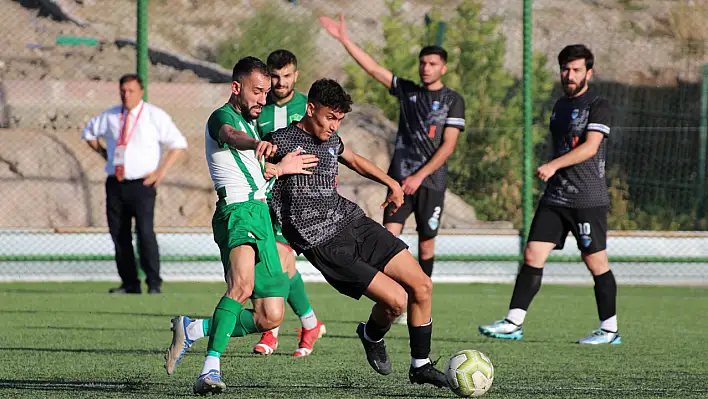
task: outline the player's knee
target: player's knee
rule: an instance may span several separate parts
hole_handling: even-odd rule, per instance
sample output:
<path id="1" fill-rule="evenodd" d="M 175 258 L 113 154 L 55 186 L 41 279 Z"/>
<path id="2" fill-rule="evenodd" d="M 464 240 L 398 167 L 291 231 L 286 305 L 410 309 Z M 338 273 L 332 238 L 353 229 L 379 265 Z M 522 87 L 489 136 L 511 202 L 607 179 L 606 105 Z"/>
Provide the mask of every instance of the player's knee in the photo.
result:
<path id="1" fill-rule="evenodd" d="M 284 316 L 284 310 L 283 306 L 272 306 L 264 309 L 262 316 L 256 319 L 256 325 L 260 331 L 267 331 L 277 327 L 281 324 Z"/>
<path id="2" fill-rule="evenodd" d="M 386 311 L 391 319 L 394 319 L 406 312 L 407 306 L 407 296 L 405 290 L 401 287 L 390 299 L 386 305 Z"/>
<path id="3" fill-rule="evenodd" d="M 243 304 L 252 294 L 254 286 L 253 287 L 253 282 L 238 282 L 229 286 L 225 294 L 228 297 L 238 302 Z"/>
<path id="4" fill-rule="evenodd" d="M 423 275 L 419 280 L 414 286 L 410 287 L 409 293 L 409 298 L 412 302 L 421 303 L 426 302 L 431 300 L 433 287 L 432 280 L 428 276 L 423 274 Z"/>
<path id="5" fill-rule="evenodd" d="M 524 251 L 524 263 L 531 266 L 536 267 L 543 267 L 546 259 L 547 255 L 538 249 L 527 246 Z"/>

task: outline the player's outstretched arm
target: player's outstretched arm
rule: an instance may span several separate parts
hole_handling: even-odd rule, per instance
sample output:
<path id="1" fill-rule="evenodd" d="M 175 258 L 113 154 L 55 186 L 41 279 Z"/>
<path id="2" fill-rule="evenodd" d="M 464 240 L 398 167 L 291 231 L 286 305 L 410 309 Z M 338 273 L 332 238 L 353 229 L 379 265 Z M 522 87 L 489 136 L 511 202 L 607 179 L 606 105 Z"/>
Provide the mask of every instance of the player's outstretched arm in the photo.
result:
<path id="1" fill-rule="evenodd" d="M 392 72 L 380 65 L 368 54 L 351 40 L 347 35 L 343 16 L 340 15 L 338 23 L 330 18 L 323 16 L 319 18 L 320 23 L 327 32 L 341 43 L 347 51 L 362 68 L 370 75 L 388 88 L 391 87 L 393 76 Z"/>
<path id="2" fill-rule="evenodd" d="M 305 174 L 310 175 L 313 171 L 307 170 L 316 166 L 319 160 L 314 154 L 301 154 L 301 149 L 298 150 L 287 154 L 276 164 L 268 162 L 266 163 L 264 177 L 269 180 L 274 177 L 277 178 L 284 175 L 293 174 Z"/>
<path id="3" fill-rule="evenodd" d="M 224 124 L 219 130 L 219 137 L 220 141 L 237 150 L 243 151 L 250 150 L 255 150 L 257 159 L 264 155 L 267 159 L 268 158 L 273 156 L 277 150 L 277 146 L 269 142 L 254 139 L 245 132 L 237 129 L 232 126 Z"/>
<path id="4" fill-rule="evenodd" d="M 541 166 L 537 169 L 537 176 L 544 182 L 551 178 L 557 170 L 580 163 L 590 158 L 596 154 L 605 136 L 604 133 L 593 131 L 587 133 L 587 138 L 585 142 L 579 145 L 563 156 L 559 157 L 548 163 Z"/>
<path id="5" fill-rule="evenodd" d="M 369 160 L 344 147 L 343 151 L 339 157 L 339 162 L 343 164 L 360 175 L 369 179 L 375 181 L 388 187 L 390 191 L 386 200 L 381 207 L 384 208 L 390 203 L 395 203 L 394 212 L 403 204 L 404 196 L 403 190 L 396 180 L 387 175 L 384 171 L 379 168 Z"/>

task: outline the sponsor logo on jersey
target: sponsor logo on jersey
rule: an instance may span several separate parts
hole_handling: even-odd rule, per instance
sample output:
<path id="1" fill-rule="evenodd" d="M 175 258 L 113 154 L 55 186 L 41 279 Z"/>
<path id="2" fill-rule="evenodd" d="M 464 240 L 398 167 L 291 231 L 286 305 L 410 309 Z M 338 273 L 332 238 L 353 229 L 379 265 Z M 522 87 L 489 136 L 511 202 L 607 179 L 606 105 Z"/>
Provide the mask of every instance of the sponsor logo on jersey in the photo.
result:
<path id="1" fill-rule="evenodd" d="M 412 95 L 414 96 L 410 96 L 409 99 L 411 102 L 416 103 L 417 98 L 416 95 Z"/>

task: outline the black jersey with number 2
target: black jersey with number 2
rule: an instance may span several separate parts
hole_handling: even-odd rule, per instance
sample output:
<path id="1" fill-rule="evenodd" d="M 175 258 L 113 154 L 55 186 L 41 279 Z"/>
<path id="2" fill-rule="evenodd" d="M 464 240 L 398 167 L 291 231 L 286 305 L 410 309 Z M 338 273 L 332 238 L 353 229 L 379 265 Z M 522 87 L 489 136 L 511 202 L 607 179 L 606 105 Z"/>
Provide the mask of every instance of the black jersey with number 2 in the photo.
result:
<path id="1" fill-rule="evenodd" d="M 443 142 L 444 127 L 450 126 L 463 130 L 465 123 L 465 106 L 463 98 L 455 91 L 446 87 L 435 91 L 431 91 L 409 80 L 401 79 L 394 75 L 389 93 L 398 98 L 400 106 L 400 114 L 398 132 L 393 156 L 388 173 L 392 177 L 400 182 L 416 172 L 427 163 Z M 438 191 L 446 190 L 447 166 L 444 165 L 424 179 L 422 186 Z"/>
<path id="2" fill-rule="evenodd" d="M 604 135 L 602 142 L 596 154 L 584 161 L 558 170 L 549 180 L 542 200 L 546 203 L 572 208 L 584 208 L 597 207 L 609 205 L 608 191 L 605 174 L 606 154 L 606 142 L 610 132 L 611 109 L 607 100 L 592 90 L 588 90 L 582 95 L 574 98 L 562 97 L 555 104 L 550 122 L 553 146 L 553 159 L 561 157 L 586 141 L 589 132 L 598 132 Z"/>

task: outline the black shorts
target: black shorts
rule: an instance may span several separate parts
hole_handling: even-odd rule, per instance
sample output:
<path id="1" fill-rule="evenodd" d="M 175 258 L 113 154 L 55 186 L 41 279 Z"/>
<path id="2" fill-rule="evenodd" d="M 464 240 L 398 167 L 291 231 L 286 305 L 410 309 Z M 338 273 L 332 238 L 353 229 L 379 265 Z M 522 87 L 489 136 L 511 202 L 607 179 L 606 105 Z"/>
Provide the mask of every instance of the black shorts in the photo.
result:
<path id="1" fill-rule="evenodd" d="M 379 272 L 383 272 L 384 268 L 395 255 L 408 248 L 406 244 L 379 224 L 367 217 L 361 217 L 352 222 L 338 235 L 326 243 L 304 251 L 304 255 L 313 266 L 321 272 L 329 284 L 342 294 L 358 299 L 364 294 L 375 275 Z"/>
<path id="2" fill-rule="evenodd" d="M 583 254 L 590 254 L 606 250 L 608 207 L 582 208 L 570 208 L 540 203 L 533 218 L 529 234 L 528 241 L 549 242 L 557 244 L 555 249 L 563 249 L 565 241 L 570 231 L 576 239 L 578 248 Z"/>
<path id="3" fill-rule="evenodd" d="M 422 186 L 412 195 L 405 195 L 403 205 L 392 215 L 390 214 L 393 208 L 393 204 L 389 204 L 384 211 L 383 223 L 396 223 L 405 224 L 406 219 L 413 213 L 415 217 L 418 232 L 420 236 L 432 238 L 437 236 L 444 205 L 445 191 L 436 191 Z"/>

